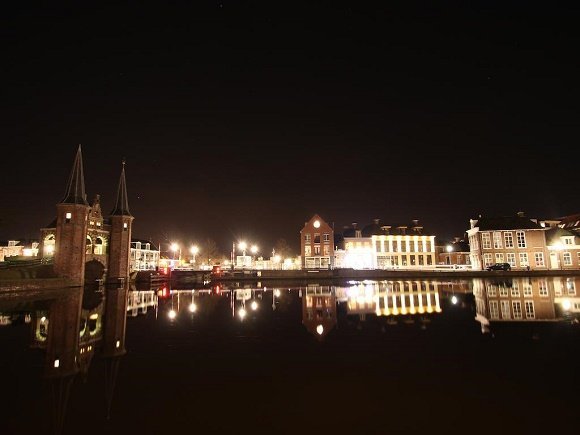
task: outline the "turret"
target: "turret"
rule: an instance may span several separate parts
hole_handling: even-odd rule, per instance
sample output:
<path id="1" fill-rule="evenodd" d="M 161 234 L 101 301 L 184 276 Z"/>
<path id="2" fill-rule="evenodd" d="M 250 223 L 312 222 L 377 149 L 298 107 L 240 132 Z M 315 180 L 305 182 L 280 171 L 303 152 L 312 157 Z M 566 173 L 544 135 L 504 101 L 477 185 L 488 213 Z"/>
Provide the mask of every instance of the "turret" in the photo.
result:
<path id="1" fill-rule="evenodd" d="M 56 235 L 54 257 L 54 271 L 60 276 L 71 279 L 75 284 L 84 285 L 86 237 L 88 224 L 87 219 L 90 208 L 86 200 L 82 156 L 81 146 L 79 145 L 67 186 L 64 198 L 57 206 Z"/>
<path id="2" fill-rule="evenodd" d="M 108 265 L 107 281 L 112 282 L 117 282 L 120 280 L 128 281 L 129 276 L 131 231 L 132 223 L 134 218 L 129 211 L 125 174 L 125 162 L 123 162 L 121 174 L 118 187 L 116 203 L 110 215 L 111 230 L 110 235 L 110 253 Z"/>

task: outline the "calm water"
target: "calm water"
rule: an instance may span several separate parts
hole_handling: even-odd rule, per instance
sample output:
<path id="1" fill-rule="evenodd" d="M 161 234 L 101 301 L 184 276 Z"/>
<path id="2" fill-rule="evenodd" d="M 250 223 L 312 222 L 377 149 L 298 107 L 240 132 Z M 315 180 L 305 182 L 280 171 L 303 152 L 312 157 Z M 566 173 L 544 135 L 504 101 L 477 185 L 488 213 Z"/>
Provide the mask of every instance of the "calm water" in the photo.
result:
<path id="1" fill-rule="evenodd" d="M 180 433 L 201 431 L 214 433 L 271 432 L 383 433 L 404 431 L 531 433 L 577 430 L 580 342 L 580 277 L 461 281 L 363 281 L 338 284 L 235 283 L 191 289 L 79 289 L 36 294 L 0 294 L 0 372 L 3 397 L 0 423 L 1 433 Z"/>

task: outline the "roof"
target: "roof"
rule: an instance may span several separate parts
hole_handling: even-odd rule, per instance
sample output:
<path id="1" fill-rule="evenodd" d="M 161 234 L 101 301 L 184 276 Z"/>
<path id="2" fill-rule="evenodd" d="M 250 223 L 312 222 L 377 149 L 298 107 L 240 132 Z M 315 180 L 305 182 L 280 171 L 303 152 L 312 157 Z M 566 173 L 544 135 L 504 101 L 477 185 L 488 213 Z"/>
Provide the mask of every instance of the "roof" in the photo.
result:
<path id="1" fill-rule="evenodd" d="M 126 184 L 125 173 L 125 163 L 123 160 L 123 164 L 118 187 L 116 202 L 114 207 L 110 214 L 112 216 L 131 216 L 128 204 L 128 200 Z"/>
<path id="2" fill-rule="evenodd" d="M 61 203 L 66 204 L 77 204 L 88 205 L 86 198 L 82 157 L 81 146 L 79 145 L 67 185 L 64 197 Z"/>
<path id="3" fill-rule="evenodd" d="M 543 229 L 541 225 L 533 221 L 529 218 L 515 215 L 517 216 L 492 217 L 490 218 L 486 217 L 478 218 L 475 226 L 479 228 L 479 231 L 500 230 L 509 230 L 532 229 Z"/>
<path id="4" fill-rule="evenodd" d="M 556 227 L 554 227 L 547 230 L 546 231 L 546 238 L 548 245 L 551 245 L 558 241 L 559 238 L 562 237 L 571 236 L 575 236 L 575 234 L 565 229 L 560 228 Z"/>
<path id="5" fill-rule="evenodd" d="M 150 240 L 133 238 L 131 239 L 131 243 L 135 243 L 138 242 L 142 244 L 146 244 L 149 243 L 150 245 L 150 249 L 153 250 L 158 250 L 157 246 L 152 242 Z"/>

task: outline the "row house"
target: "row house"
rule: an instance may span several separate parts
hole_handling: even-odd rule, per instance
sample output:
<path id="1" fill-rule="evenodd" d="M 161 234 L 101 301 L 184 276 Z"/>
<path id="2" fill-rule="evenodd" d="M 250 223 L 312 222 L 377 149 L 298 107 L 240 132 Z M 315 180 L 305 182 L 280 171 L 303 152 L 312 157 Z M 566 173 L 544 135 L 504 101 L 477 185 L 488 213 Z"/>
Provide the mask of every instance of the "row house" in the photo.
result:
<path id="1" fill-rule="evenodd" d="M 346 229 L 343 233 L 344 250 L 337 255 L 336 267 L 359 269 L 431 268 L 436 265 L 435 246 L 435 236 L 424 234 L 423 228 L 416 219 L 409 224 L 391 225 L 381 225 L 379 219 L 375 219 L 372 224 L 365 226 L 361 231 L 354 222 L 351 229 Z"/>
<path id="2" fill-rule="evenodd" d="M 549 268 L 549 251 L 547 246 L 545 234 L 546 228 L 534 220 L 527 218 L 521 212 L 514 216 L 491 218 L 480 217 L 470 221 L 471 227 L 467 232 L 469 239 L 471 262 L 473 270 L 481 270 L 494 263 L 509 263 L 512 269 L 529 270 L 545 270 Z"/>
<path id="3" fill-rule="evenodd" d="M 149 270 L 158 270 L 160 258 L 160 250 L 151 242 L 147 240 L 134 239 L 131 241 L 130 254 L 130 271 Z"/>
<path id="4" fill-rule="evenodd" d="M 305 222 L 304 226 L 300 232 L 301 244 L 301 251 L 302 267 L 308 269 L 331 269 L 334 265 L 334 229 L 318 215 L 316 214 L 307 222 Z"/>
<path id="5" fill-rule="evenodd" d="M 512 269 L 526 270 L 546 270 L 550 269 L 573 270 L 580 269 L 580 234 L 574 226 L 577 222 L 574 217 L 551 220 L 542 220 L 526 218 L 520 211 L 516 216 L 493 218 L 481 218 L 471 220 L 471 227 L 468 231 L 471 261 L 475 270 L 481 270 L 494 263 L 509 263 Z"/>

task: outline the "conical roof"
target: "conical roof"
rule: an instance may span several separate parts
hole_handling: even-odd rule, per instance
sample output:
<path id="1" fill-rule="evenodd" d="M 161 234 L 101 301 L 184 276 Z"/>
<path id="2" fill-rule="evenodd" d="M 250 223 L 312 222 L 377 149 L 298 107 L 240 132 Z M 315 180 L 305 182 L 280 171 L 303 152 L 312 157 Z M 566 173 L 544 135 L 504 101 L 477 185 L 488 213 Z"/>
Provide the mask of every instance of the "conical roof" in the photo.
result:
<path id="1" fill-rule="evenodd" d="M 125 172 L 125 162 L 123 161 L 121 174 L 119 182 L 117 195 L 115 207 L 110 214 L 112 216 L 131 216 L 128 204 L 128 198 L 126 185 Z"/>
<path id="2" fill-rule="evenodd" d="M 79 204 L 88 205 L 86 198 L 85 189 L 81 145 L 79 145 L 73 166 L 68 182 L 65 195 L 61 203 L 66 204 Z"/>

